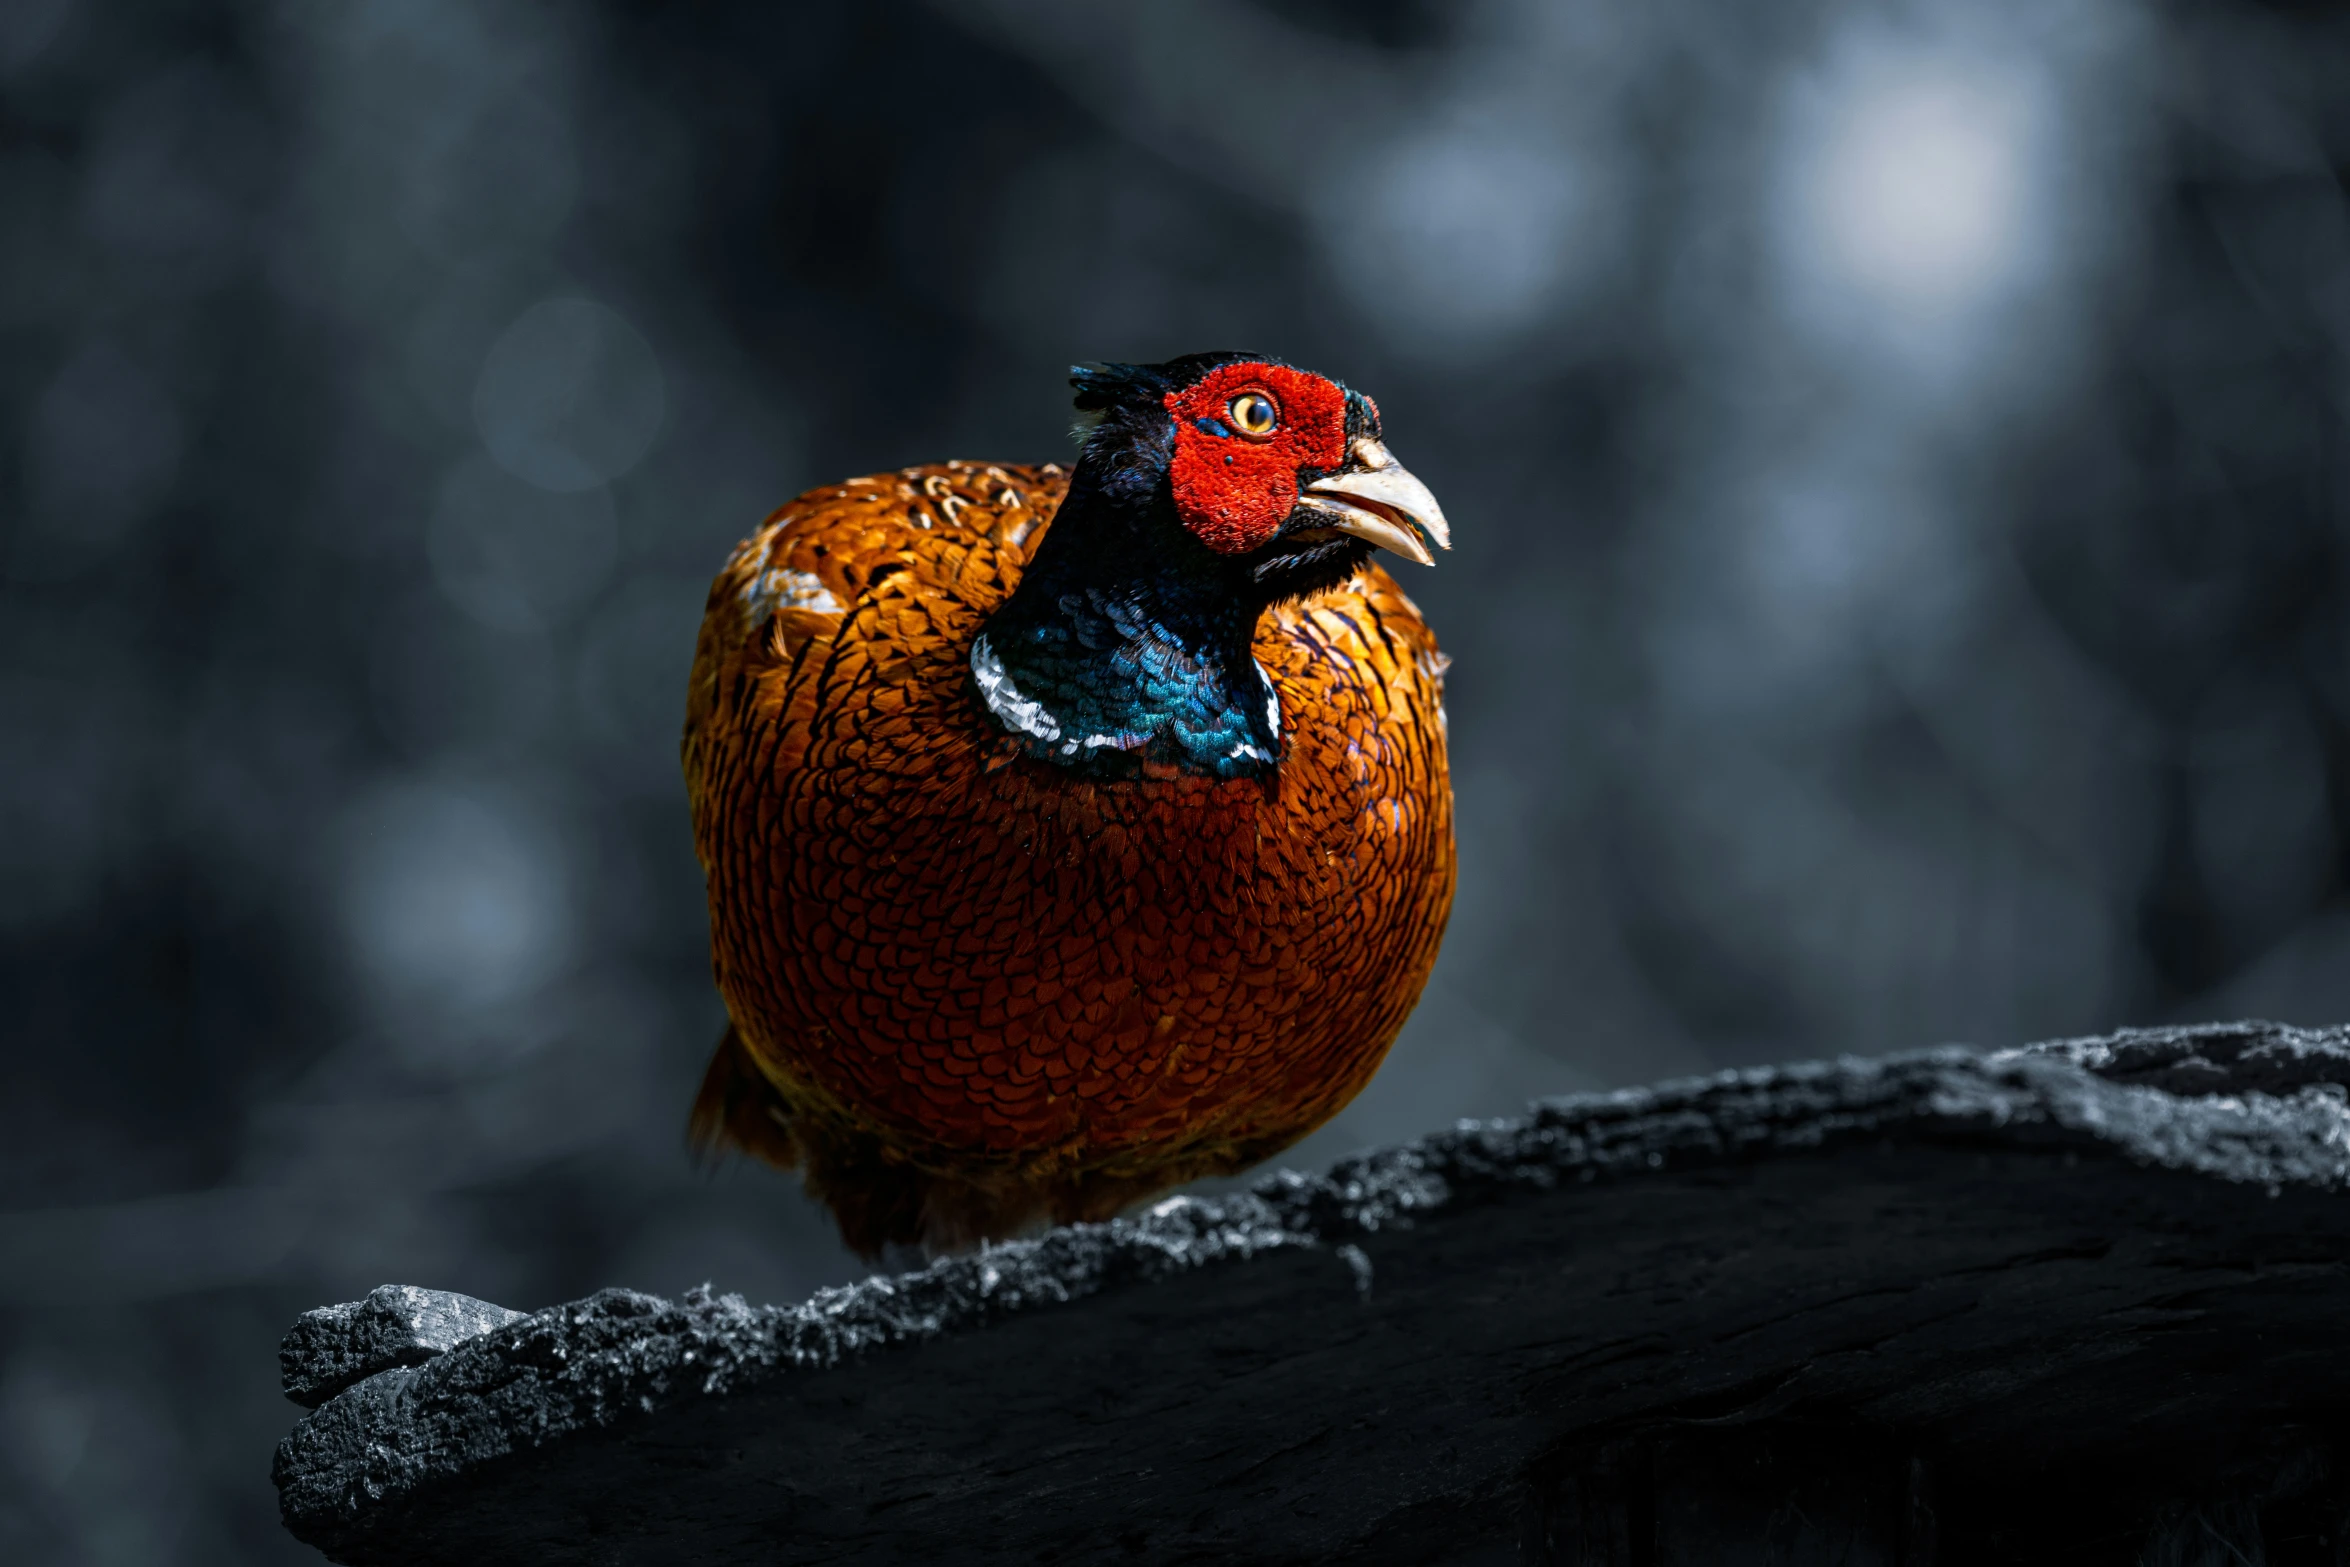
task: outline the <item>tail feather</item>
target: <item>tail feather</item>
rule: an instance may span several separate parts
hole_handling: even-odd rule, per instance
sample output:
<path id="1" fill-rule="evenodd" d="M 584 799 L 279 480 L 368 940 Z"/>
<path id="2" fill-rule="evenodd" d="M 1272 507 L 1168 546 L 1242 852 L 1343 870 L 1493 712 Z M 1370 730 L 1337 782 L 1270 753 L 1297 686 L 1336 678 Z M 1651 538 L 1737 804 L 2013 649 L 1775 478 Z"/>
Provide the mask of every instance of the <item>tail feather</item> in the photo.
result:
<path id="1" fill-rule="evenodd" d="M 736 1150 L 786 1170 L 798 1168 L 803 1157 L 783 1099 L 759 1068 L 730 1021 L 715 1050 L 689 1115 L 687 1139 L 697 1153 L 711 1160 Z"/>
<path id="2" fill-rule="evenodd" d="M 872 1134 L 797 1115 L 759 1065 L 731 1022 L 716 1047 L 691 1111 L 687 1131 L 690 1146 L 712 1161 L 736 1151 L 783 1169 L 801 1171 L 807 1193 L 831 1211 L 847 1247 L 869 1261 L 911 1252 L 932 1256 L 963 1240 L 963 1232 L 984 1233 L 988 1214 L 970 1215 L 953 1199 L 965 1192 L 961 1183 L 936 1176 L 898 1158 Z"/>

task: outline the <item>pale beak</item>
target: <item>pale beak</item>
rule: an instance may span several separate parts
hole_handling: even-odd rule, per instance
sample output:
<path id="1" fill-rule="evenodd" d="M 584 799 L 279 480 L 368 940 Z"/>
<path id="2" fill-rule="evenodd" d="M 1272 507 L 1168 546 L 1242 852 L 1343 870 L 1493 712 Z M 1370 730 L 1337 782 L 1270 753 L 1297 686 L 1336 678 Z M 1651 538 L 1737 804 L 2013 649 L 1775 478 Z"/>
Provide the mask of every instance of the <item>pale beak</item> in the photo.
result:
<path id="1" fill-rule="evenodd" d="M 1349 451 L 1351 467 L 1306 485 L 1299 498 L 1300 506 L 1314 514 L 1316 524 L 1354 535 L 1425 566 L 1435 564 L 1430 545 L 1449 550 L 1449 529 L 1438 502 L 1424 484 L 1394 459 L 1381 442 L 1365 436 L 1354 439 Z"/>

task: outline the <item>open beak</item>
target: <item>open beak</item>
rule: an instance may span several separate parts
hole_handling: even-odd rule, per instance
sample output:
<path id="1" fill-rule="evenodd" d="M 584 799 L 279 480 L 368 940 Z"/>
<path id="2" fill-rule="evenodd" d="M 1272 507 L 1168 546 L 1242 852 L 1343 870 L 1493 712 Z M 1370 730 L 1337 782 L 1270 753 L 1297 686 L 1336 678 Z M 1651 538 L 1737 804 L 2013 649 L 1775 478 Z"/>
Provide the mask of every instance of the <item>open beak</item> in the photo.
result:
<path id="1" fill-rule="evenodd" d="M 1305 486 L 1299 503 L 1314 515 L 1315 523 L 1356 536 L 1423 565 L 1435 564 L 1431 547 L 1450 549 L 1448 525 L 1433 494 L 1376 440 L 1360 435 L 1349 446 L 1350 466 Z"/>

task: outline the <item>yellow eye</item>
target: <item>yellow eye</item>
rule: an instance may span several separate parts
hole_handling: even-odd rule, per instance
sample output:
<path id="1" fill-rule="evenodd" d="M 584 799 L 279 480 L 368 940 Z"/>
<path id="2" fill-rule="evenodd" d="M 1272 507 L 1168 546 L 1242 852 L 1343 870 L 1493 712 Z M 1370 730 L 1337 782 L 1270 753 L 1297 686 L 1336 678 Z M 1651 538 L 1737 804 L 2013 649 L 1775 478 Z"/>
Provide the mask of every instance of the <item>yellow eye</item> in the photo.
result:
<path id="1" fill-rule="evenodd" d="M 1269 398 L 1259 392 L 1249 392 L 1236 397 L 1228 407 L 1229 421 L 1233 428 L 1246 435 L 1263 436 L 1272 432 L 1278 421 L 1278 411 Z"/>

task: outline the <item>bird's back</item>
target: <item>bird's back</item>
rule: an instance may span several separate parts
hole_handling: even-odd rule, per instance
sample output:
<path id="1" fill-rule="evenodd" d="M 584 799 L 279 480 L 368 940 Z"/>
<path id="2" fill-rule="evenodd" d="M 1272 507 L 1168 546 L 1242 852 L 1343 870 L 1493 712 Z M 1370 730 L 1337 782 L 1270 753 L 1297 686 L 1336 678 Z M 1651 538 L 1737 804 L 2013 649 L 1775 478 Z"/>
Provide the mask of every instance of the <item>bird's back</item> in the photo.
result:
<path id="1" fill-rule="evenodd" d="M 1060 467 L 945 463 L 809 491 L 740 545 L 713 585 L 693 670 L 684 752 L 698 853 L 709 879 L 716 968 L 734 1026 L 698 1112 L 705 1133 L 808 1168 L 811 1188 L 831 1199 L 852 1244 L 999 1233 L 1025 1213 L 1099 1218 L 1135 1196 L 1262 1159 L 1329 1118 L 1374 1071 L 1424 985 L 1450 905 L 1454 873 L 1439 652 L 1413 605 L 1376 566 L 1336 590 L 1265 613 L 1253 649 L 1279 700 L 1282 756 L 1275 777 L 1221 780 L 1166 768 L 1128 779 L 1087 778 L 1024 755 L 981 705 L 967 662 L 979 627 L 1015 587 L 1069 482 Z M 839 1193 L 875 1192 L 862 1218 Z"/>

